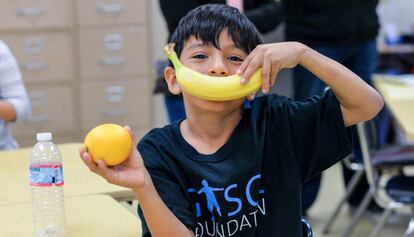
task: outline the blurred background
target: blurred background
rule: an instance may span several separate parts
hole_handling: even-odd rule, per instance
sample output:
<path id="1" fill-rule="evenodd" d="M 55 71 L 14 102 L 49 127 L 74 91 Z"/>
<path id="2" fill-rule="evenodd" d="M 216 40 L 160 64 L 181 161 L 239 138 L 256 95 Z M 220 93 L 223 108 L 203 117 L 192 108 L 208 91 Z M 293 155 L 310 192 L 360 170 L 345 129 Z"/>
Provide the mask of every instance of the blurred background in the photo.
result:
<path id="1" fill-rule="evenodd" d="M 152 94 L 155 78 L 155 63 L 165 58 L 162 51 L 168 36 L 166 25 L 157 1 L 142 0 L 0 0 L 0 37 L 10 48 L 17 60 L 32 104 L 32 115 L 28 120 L 11 124 L 13 136 L 21 146 L 33 146 L 35 133 L 41 131 L 52 131 L 56 142 L 82 141 L 87 131 L 96 125 L 106 122 L 111 122 L 130 125 L 139 138 L 153 126 L 162 126 L 168 123 L 164 102 L 161 94 Z M 378 7 L 381 27 L 378 39 L 378 47 L 383 48 L 387 43 L 394 43 L 403 38 L 409 43 L 413 44 L 414 20 L 414 0 L 382 0 Z M 279 77 L 277 85 L 273 88 L 273 92 L 291 96 L 292 90 L 289 71 L 284 71 Z M 279 27 L 264 36 L 266 42 L 277 42 L 284 39 L 283 22 Z"/>
<path id="2" fill-rule="evenodd" d="M 153 127 L 159 127 L 168 124 L 168 118 L 162 94 L 153 94 L 156 77 L 156 62 L 165 59 L 162 49 L 167 41 L 168 31 L 157 0 L 0 0 L 0 39 L 6 43 L 17 60 L 31 103 L 31 115 L 28 119 L 14 123 L 9 123 L 13 136 L 21 147 L 33 146 L 36 132 L 52 132 L 55 143 L 82 142 L 86 133 L 96 125 L 108 122 L 131 126 L 138 139 Z M 377 10 L 380 21 L 380 28 L 377 40 L 377 45 L 380 56 L 378 73 L 393 75 L 414 74 L 414 0 L 381 0 Z M 339 199 L 345 194 L 340 167 L 336 165 L 329 170 L 322 182 L 322 188 L 316 203 L 308 213 L 316 236 L 321 236 L 321 228 Z M 402 236 L 410 218 L 410 212 L 404 209 L 401 215 L 389 221 L 380 236 Z M 292 96 L 291 70 L 283 70 L 271 92 L 283 95 Z M 380 215 L 365 215 L 353 236 L 367 236 Z M 352 215 L 351 210 L 339 215 L 339 219 L 328 236 L 338 236 L 350 221 Z M 278 42 L 284 40 L 284 23 L 264 36 L 265 42 Z"/>

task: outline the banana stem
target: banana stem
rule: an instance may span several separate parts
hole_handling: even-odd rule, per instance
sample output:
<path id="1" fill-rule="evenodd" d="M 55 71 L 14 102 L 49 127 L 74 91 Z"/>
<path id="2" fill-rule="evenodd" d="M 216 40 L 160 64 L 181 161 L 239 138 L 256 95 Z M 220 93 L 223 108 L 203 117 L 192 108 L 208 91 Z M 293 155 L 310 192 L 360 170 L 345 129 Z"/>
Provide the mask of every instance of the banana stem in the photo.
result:
<path id="1" fill-rule="evenodd" d="M 173 64 L 176 69 L 179 69 L 177 68 L 181 67 L 181 63 L 175 51 L 174 52 L 175 43 L 169 43 L 164 47 L 164 51 L 167 56 L 169 59 Z"/>

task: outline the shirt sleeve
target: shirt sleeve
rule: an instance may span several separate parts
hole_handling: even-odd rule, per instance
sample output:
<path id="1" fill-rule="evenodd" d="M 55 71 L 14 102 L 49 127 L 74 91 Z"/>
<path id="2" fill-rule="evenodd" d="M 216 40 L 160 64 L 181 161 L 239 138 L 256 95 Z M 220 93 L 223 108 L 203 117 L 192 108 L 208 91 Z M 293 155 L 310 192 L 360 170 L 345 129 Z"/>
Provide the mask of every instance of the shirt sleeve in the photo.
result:
<path id="1" fill-rule="evenodd" d="M 352 150 L 352 138 L 351 129 L 345 127 L 339 103 L 334 95 L 329 89 L 322 97 L 314 96 L 303 102 L 291 102 L 286 106 L 290 131 L 290 137 L 292 140 L 292 148 L 300 170 L 302 183 L 331 166 L 348 155 Z"/>
<path id="2" fill-rule="evenodd" d="M 149 173 L 156 189 L 161 198 L 166 205 L 181 222 L 189 228 L 194 230 L 196 226 L 196 218 L 194 210 L 186 193 L 180 185 L 178 180 L 174 175 L 174 174 L 169 168 L 169 164 L 164 160 L 165 158 L 161 149 L 159 140 L 152 136 L 146 135 L 138 145 L 138 149 L 144 161 L 145 166 Z M 142 209 L 138 205 L 138 214 L 142 223 L 142 236 L 146 237 L 151 236 L 151 234 L 148 228 Z"/>
<path id="3" fill-rule="evenodd" d="M 4 100 L 8 102 L 13 106 L 16 111 L 16 121 L 18 121 L 29 117 L 31 112 L 30 101 L 23 83 L 21 74 L 17 64 L 16 60 L 7 46 L 0 40 L 0 99 Z"/>

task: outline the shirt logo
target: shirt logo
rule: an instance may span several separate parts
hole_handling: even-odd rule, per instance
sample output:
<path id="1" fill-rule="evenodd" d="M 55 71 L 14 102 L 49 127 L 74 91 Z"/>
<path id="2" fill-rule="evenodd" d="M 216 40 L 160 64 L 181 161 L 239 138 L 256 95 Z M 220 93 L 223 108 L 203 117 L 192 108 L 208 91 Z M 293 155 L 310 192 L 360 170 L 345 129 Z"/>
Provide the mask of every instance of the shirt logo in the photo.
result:
<path id="1" fill-rule="evenodd" d="M 199 219 L 197 225 L 195 233 L 196 237 L 211 236 L 217 236 L 221 237 L 234 235 L 238 232 L 240 232 L 247 228 L 254 228 L 258 226 L 257 216 L 266 214 L 265 205 L 265 200 L 263 197 L 264 191 L 263 189 L 258 189 L 258 185 L 260 182 L 261 175 L 259 174 L 249 179 L 245 185 L 241 185 L 236 183 L 228 185 L 227 187 L 215 187 L 209 183 L 206 179 L 201 180 L 201 184 L 199 189 L 192 188 L 188 189 L 189 193 L 198 195 L 204 202 L 195 202 L 196 215 Z M 208 209 L 208 213 L 202 213 L 201 205 L 205 205 L 204 210 Z M 203 215 L 210 215 L 206 218 L 202 218 Z M 227 207 L 227 209 L 222 209 L 221 207 Z M 229 205 L 233 209 L 228 209 Z M 257 198 L 261 196 L 262 198 Z"/>

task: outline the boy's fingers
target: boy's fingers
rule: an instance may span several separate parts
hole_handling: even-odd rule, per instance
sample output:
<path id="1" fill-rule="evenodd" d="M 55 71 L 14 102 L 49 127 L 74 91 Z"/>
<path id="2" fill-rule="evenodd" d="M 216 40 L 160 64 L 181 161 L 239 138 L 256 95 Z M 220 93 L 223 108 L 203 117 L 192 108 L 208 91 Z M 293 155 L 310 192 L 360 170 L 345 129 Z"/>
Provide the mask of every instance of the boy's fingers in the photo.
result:
<path id="1" fill-rule="evenodd" d="M 98 166 L 99 162 L 99 161 L 103 162 L 102 160 L 98 160 L 98 161 L 96 164 L 93 160 L 91 156 L 86 150 L 85 148 L 81 148 L 79 149 L 82 160 L 87 167 L 88 167 L 90 171 L 99 175 L 105 177 L 103 173 L 101 168 Z"/>
<path id="2" fill-rule="evenodd" d="M 267 93 L 269 90 L 269 83 L 270 79 L 271 69 L 272 66 L 270 61 L 269 60 L 265 60 L 263 64 L 262 71 L 262 91 L 263 93 Z"/>
<path id="3" fill-rule="evenodd" d="M 135 149 L 136 151 L 134 140 L 135 142 L 135 136 L 132 131 L 132 129 L 128 126 L 127 125 L 123 127 L 128 131 L 130 135 L 132 140 L 131 151 L 132 153 Z"/>
<path id="4" fill-rule="evenodd" d="M 103 162 L 102 160 L 98 160 L 98 161 L 96 164 L 92 159 L 92 158 L 88 152 L 84 152 L 82 155 L 82 159 L 83 161 L 90 170 L 95 173 L 101 176 L 103 176 L 105 177 L 103 173 L 101 168 L 98 166 L 99 162 L 99 161 Z"/>
<path id="5" fill-rule="evenodd" d="M 244 61 L 240 67 L 237 71 L 237 75 L 238 73 L 241 77 L 243 75 L 246 69 L 250 63 L 251 59 L 251 56 L 250 55 L 248 56 L 244 59 Z"/>
<path id="6" fill-rule="evenodd" d="M 256 58 L 256 54 L 259 52 L 260 54 L 260 51 L 258 51 L 258 47 L 254 48 L 244 60 L 241 66 L 238 71 L 238 73 L 242 78 L 243 79 L 243 73 L 244 75 L 246 71 L 251 65 L 252 61 Z M 243 82 L 240 84 L 244 84 Z"/>
<path id="7" fill-rule="evenodd" d="M 255 59 L 251 60 L 248 66 L 242 75 L 241 84 L 246 84 L 250 79 L 250 78 L 254 73 L 260 66 L 259 62 L 256 61 L 258 61 L 257 56 Z"/>
<path id="8" fill-rule="evenodd" d="M 80 158 L 81 157 L 83 162 L 87 165 L 88 165 L 91 160 L 91 158 L 89 154 L 88 154 L 84 148 L 82 149 L 83 148 L 79 149 Z"/>
<path id="9" fill-rule="evenodd" d="M 98 168 L 94 162 L 92 161 L 92 157 L 88 154 L 90 153 L 84 152 L 81 156 L 83 161 L 88 168 L 93 172 L 96 173 L 98 173 Z"/>
<path id="10" fill-rule="evenodd" d="M 80 149 L 79 147 L 79 154 L 82 158 L 83 153 L 86 152 L 86 148 L 85 147 L 81 147 Z"/>
<path id="11" fill-rule="evenodd" d="M 93 172 L 105 178 L 108 182 L 112 183 L 114 178 L 114 175 L 113 170 L 107 167 L 104 161 L 100 159 L 95 163 L 92 159 L 92 158 L 88 152 L 86 152 L 85 148 L 80 148 L 79 151 L 81 155 L 81 157 L 86 166 Z"/>
<path id="12" fill-rule="evenodd" d="M 274 78 L 270 80 L 270 86 L 273 87 L 275 83 L 276 79 L 277 78 Z"/>
<path id="13" fill-rule="evenodd" d="M 131 128 L 127 125 L 124 126 L 124 127 L 128 132 L 130 135 L 133 141 L 135 138 L 135 137 L 133 133 Z"/>
<path id="14" fill-rule="evenodd" d="M 276 81 L 279 70 L 275 67 L 273 68 L 272 66 L 271 79 L 270 85 L 273 86 L 274 86 L 275 82 Z"/>
<path id="15" fill-rule="evenodd" d="M 96 163 L 97 163 L 97 167 L 99 168 L 100 172 L 102 175 L 102 176 L 107 177 L 109 173 L 109 168 L 108 168 L 103 160 L 99 159 Z"/>

